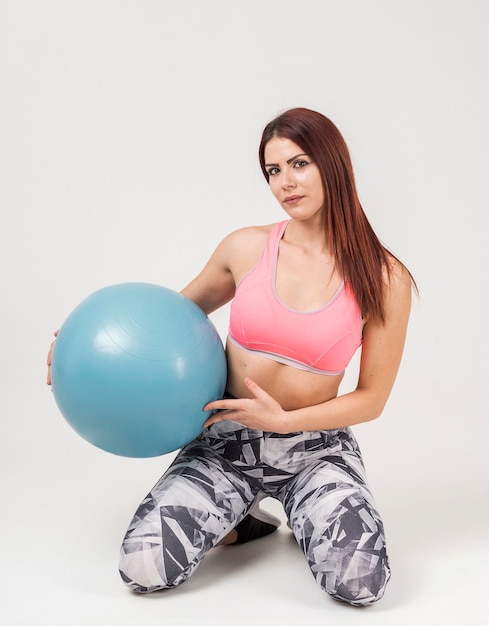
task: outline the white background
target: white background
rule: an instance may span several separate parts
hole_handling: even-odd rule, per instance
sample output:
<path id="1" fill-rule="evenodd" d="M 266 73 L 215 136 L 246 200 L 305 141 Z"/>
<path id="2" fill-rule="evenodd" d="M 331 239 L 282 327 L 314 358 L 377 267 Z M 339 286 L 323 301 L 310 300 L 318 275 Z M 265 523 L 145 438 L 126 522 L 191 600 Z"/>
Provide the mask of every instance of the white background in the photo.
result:
<path id="1" fill-rule="evenodd" d="M 0 432 L 1 515 L 0 618 L 1 625 L 206 624 L 220 625 L 329 623 L 334 624 L 435 624 L 451 617 L 456 624 L 486 624 L 488 537 L 488 329 L 487 316 L 489 127 L 487 5 L 483 0 L 176 0 L 86 0 L 0 1 L 0 265 L 2 290 Z M 45 358 L 52 332 L 81 300 L 101 286 L 128 281 L 154 282 L 179 290 L 199 271 L 221 237 L 237 227 L 283 219 L 257 167 L 257 147 L 263 126 L 280 111 L 302 105 L 326 113 L 340 127 L 351 149 L 362 203 L 380 238 L 410 267 L 421 289 L 421 300 L 414 302 L 405 356 L 396 386 L 382 418 L 355 429 L 386 526 L 394 574 L 384 600 L 363 612 L 338 604 L 321 594 L 288 530 L 251 545 L 213 551 L 193 579 L 177 591 L 141 597 L 128 592 L 117 577 L 118 547 L 134 509 L 171 460 L 171 455 L 154 459 L 126 459 L 101 452 L 77 436 L 61 417 L 45 384 Z M 212 317 L 224 338 L 228 313 Z M 344 386 L 355 384 L 355 365 Z M 264 505 L 281 515 L 273 500 Z"/>

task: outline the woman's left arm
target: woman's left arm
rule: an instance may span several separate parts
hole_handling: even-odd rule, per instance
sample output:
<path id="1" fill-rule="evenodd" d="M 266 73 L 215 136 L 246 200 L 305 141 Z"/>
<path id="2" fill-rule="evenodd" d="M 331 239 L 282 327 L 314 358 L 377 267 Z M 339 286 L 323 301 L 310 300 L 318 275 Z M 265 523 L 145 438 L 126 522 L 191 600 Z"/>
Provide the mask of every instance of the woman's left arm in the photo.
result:
<path id="1" fill-rule="evenodd" d="M 393 266 L 385 294 L 385 323 L 368 321 L 365 325 L 358 383 L 355 390 L 320 404 L 290 411 L 283 410 L 279 404 L 253 381 L 248 378 L 245 382 L 253 397 L 248 399 L 226 400 L 210 403 L 204 409 L 229 409 L 222 414 L 216 413 L 206 422 L 206 426 L 224 419 L 231 419 L 251 428 L 280 433 L 304 431 L 336 429 L 372 420 L 380 416 L 391 392 L 400 363 L 404 346 L 411 303 L 412 284 L 410 275 L 399 263 Z"/>

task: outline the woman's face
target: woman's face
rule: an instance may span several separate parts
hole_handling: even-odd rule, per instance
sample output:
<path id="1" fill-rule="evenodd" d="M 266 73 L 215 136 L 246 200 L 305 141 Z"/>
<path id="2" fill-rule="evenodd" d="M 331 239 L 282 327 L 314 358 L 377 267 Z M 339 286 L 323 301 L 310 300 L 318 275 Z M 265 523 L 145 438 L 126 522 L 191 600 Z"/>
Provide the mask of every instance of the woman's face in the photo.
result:
<path id="1" fill-rule="evenodd" d="M 313 161 L 299 146 L 289 139 L 278 137 L 274 137 L 266 144 L 264 153 L 266 171 L 268 172 L 270 189 L 282 207 L 290 217 L 303 220 L 313 217 L 322 211 L 325 199 L 324 192 L 319 170 Z"/>

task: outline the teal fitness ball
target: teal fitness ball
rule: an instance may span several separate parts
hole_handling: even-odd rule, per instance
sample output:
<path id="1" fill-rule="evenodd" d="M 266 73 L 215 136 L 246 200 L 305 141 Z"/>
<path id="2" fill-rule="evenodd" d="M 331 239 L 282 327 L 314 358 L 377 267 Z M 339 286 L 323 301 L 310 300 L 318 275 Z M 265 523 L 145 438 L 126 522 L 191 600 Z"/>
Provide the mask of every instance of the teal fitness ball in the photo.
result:
<path id="1" fill-rule="evenodd" d="M 200 434 L 205 420 L 210 414 L 201 410 L 207 402 L 221 398 L 224 392 L 227 374 L 224 348 L 216 329 L 202 310 L 187 297 L 164 287 L 143 283 L 129 283 L 105 287 L 86 298 L 69 316 L 60 329 L 53 351 L 51 373 L 53 394 L 60 412 L 75 431 L 90 443 L 108 452 L 127 457 L 153 457 L 177 450 Z"/>

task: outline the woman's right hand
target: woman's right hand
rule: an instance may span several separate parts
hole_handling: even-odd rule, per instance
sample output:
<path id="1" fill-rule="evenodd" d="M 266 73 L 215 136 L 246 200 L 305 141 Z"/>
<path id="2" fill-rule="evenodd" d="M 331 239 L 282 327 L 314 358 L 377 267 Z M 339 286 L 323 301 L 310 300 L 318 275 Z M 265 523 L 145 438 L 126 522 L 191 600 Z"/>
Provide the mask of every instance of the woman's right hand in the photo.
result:
<path id="1" fill-rule="evenodd" d="M 52 356 L 54 348 L 55 342 L 56 341 L 53 341 L 50 346 L 47 358 L 47 364 L 48 368 L 47 377 L 47 384 L 51 386 L 51 372 Z M 54 333 L 54 336 L 57 337 L 59 331 L 57 329 Z"/>

